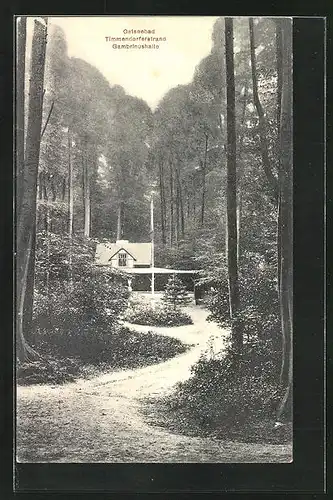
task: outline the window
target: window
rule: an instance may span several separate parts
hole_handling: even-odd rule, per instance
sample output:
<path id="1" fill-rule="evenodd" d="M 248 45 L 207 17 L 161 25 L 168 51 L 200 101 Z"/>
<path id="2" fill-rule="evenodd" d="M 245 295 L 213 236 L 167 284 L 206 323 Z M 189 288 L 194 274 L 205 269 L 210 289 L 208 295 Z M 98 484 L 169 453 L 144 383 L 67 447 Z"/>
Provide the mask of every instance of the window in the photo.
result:
<path id="1" fill-rule="evenodd" d="M 126 267 L 127 263 L 127 254 L 125 253 L 119 253 L 118 256 L 118 266 L 121 267 Z"/>

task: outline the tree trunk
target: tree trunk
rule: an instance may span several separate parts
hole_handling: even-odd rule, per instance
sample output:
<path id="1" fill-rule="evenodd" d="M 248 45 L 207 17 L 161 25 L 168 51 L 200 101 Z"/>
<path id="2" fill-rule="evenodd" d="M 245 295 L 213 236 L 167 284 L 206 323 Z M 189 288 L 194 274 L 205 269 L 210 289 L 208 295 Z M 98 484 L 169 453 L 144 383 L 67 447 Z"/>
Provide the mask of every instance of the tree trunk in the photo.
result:
<path id="1" fill-rule="evenodd" d="M 23 191 L 24 167 L 24 152 L 25 130 L 24 124 L 25 108 L 25 63 L 26 41 L 26 24 L 27 20 L 25 16 L 21 16 L 17 21 L 17 53 L 16 76 L 16 163 L 16 171 L 17 179 L 16 188 L 17 210 L 20 211 L 20 204 L 22 203 Z"/>
<path id="2" fill-rule="evenodd" d="M 185 237 L 185 225 L 184 212 L 183 193 L 181 185 L 180 178 L 179 167 L 177 166 L 175 170 L 176 172 L 177 184 L 178 200 L 179 204 L 180 224 L 180 228 L 182 239 L 186 238 Z"/>
<path id="3" fill-rule="evenodd" d="M 34 302 L 34 298 L 35 272 L 36 233 L 36 223 L 32 229 L 32 240 L 31 251 L 28 268 L 27 275 L 27 290 L 31 290 L 31 293 L 26 293 L 24 302 L 23 325 L 23 329 L 26 340 L 30 343 L 34 343 L 34 335 L 32 329 L 33 307 Z"/>
<path id="4" fill-rule="evenodd" d="M 206 177 L 206 164 L 207 160 L 208 142 L 208 135 L 209 134 L 205 133 L 205 143 L 204 160 L 202 166 L 202 196 L 201 217 L 201 225 L 203 228 L 204 224 L 205 205 Z"/>
<path id="5" fill-rule="evenodd" d="M 88 238 L 90 237 L 90 183 L 88 170 L 87 153 L 87 148 L 85 151 L 85 157 L 83 160 L 83 190 L 84 212 L 84 236 Z"/>
<path id="6" fill-rule="evenodd" d="M 270 186 L 274 202 L 277 206 L 278 200 L 278 189 L 277 180 L 273 172 L 269 157 L 268 146 L 266 122 L 264 111 L 259 98 L 258 88 L 255 47 L 253 18 L 249 18 L 250 44 L 251 65 L 253 89 L 253 96 L 254 104 L 256 108 L 259 120 L 259 130 L 260 144 L 263 167 Z"/>
<path id="7" fill-rule="evenodd" d="M 179 198 L 179 187 L 177 182 L 175 187 L 176 189 L 176 214 L 175 223 L 176 223 L 175 227 L 176 243 L 178 247 L 179 241 L 180 229 L 180 225 L 179 221 L 180 217 Z"/>
<path id="8" fill-rule="evenodd" d="M 279 21 L 276 24 L 276 55 L 277 77 L 277 109 L 276 122 L 279 130 L 280 124 L 281 106 L 282 84 L 282 36 L 281 27 Z"/>
<path id="9" fill-rule="evenodd" d="M 232 325 L 232 342 L 234 349 L 238 352 L 242 351 L 243 339 L 241 327 L 238 315 L 239 313 L 239 290 L 238 277 L 237 254 L 237 230 L 236 211 L 237 201 L 236 178 L 236 127 L 235 104 L 234 56 L 233 39 L 233 20 L 230 18 L 225 18 L 225 35 L 226 69 L 227 101 L 227 241 L 228 277 L 230 314 Z"/>
<path id="10" fill-rule="evenodd" d="M 17 326 L 17 354 L 21 362 L 37 354 L 28 346 L 25 339 L 24 324 L 24 307 L 27 294 L 34 294 L 33 284 L 28 283 L 29 264 L 33 257 L 33 236 L 35 229 L 36 219 L 37 186 L 42 118 L 44 73 L 45 65 L 46 37 L 47 32 L 46 25 L 35 19 L 32 45 L 29 98 L 25 158 L 23 171 L 19 172 L 19 185 L 23 186 L 17 220 L 17 301 L 18 305 Z"/>
<path id="11" fill-rule="evenodd" d="M 281 204 L 280 213 L 280 302 L 282 337 L 282 359 L 280 377 L 280 382 L 285 391 L 277 415 L 278 419 L 285 416 L 291 417 L 292 381 L 293 366 L 292 331 L 292 323 L 293 305 L 292 301 L 293 287 L 293 254 L 292 249 L 293 229 L 292 172 L 293 168 L 292 145 L 292 21 L 286 18 L 278 21 L 281 27 L 282 49 L 282 84 L 280 130 L 280 200 Z"/>
<path id="12" fill-rule="evenodd" d="M 241 237 L 241 229 L 242 209 L 242 190 L 240 189 L 238 193 L 237 206 L 237 263 L 239 268 L 239 266 L 241 251 L 241 247 L 240 243 Z"/>
<path id="13" fill-rule="evenodd" d="M 283 66 L 282 56 L 283 58 L 282 35 L 281 26 L 278 20 L 276 23 L 276 56 L 277 78 L 277 115 L 276 117 L 278 134 L 280 135 L 281 106 L 282 90 L 283 69 L 282 64 Z M 281 166 L 279 161 L 278 169 L 279 193 L 278 203 L 277 218 L 277 265 L 278 287 L 278 293 L 280 296 L 280 291 L 281 281 L 280 276 L 281 268 L 280 264 L 281 260 L 281 187 Z M 278 158 L 281 154 L 280 148 L 280 144 L 279 143 L 277 148 L 278 154 Z"/>
<path id="14" fill-rule="evenodd" d="M 243 151 L 243 146 L 245 134 L 245 121 L 246 111 L 248 92 L 248 83 L 246 80 L 243 104 L 241 122 L 241 128 L 239 141 L 238 154 L 238 164 L 237 187 L 237 262 L 239 266 L 241 251 L 241 231 L 242 209 L 243 196 L 242 193 L 242 181 L 243 171 L 242 164 L 241 160 Z"/>
<path id="15" fill-rule="evenodd" d="M 164 176 L 163 165 L 161 161 L 159 164 L 159 174 L 160 196 L 160 202 L 161 224 L 162 242 L 164 246 L 166 243 L 165 219 L 165 214 L 166 210 L 165 203 L 164 182 Z"/>
<path id="16" fill-rule="evenodd" d="M 117 240 L 121 240 L 123 236 L 123 226 L 124 206 L 124 202 L 122 201 L 120 201 L 118 206 L 117 221 Z"/>
<path id="17" fill-rule="evenodd" d="M 68 224 L 69 246 L 69 278 L 70 290 L 72 290 L 73 282 L 72 262 L 73 228 L 74 207 L 73 184 L 73 176 L 72 153 L 72 139 L 70 129 L 68 126 Z"/>
<path id="18" fill-rule="evenodd" d="M 173 173 L 172 164 L 170 161 L 169 166 L 169 175 L 170 195 L 170 214 L 169 227 L 169 231 L 170 247 L 174 246 L 173 245 L 174 239 L 174 204 L 173 195 L 174 197 L 173 188 Z"/>

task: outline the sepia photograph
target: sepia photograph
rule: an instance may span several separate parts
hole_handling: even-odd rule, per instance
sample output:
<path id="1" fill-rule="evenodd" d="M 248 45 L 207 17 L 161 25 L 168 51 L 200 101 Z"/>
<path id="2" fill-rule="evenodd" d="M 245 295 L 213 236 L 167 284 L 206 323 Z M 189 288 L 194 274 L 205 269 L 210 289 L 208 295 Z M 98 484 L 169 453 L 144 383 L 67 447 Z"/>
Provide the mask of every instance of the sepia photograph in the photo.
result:
<path id="1" fill-rule="evenodd" d="M 293 17 L 150 16 L 15 16 L 15 150 L 15 385 L 15 456 L 18 463 L 292 463 L 293 452 Z"/>

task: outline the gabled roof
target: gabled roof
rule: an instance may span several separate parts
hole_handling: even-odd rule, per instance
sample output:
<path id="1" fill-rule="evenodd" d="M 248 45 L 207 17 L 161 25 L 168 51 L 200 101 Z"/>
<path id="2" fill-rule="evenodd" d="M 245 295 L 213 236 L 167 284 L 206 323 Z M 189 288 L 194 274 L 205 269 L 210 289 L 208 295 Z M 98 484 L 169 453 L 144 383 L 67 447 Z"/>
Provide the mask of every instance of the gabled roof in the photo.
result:
<path id="1" fill-rule="evenodd" d="M 110 260 L 121 251 L 124 251 L 132 257 L 135 261 L 137 260 L 128 250 L 123 247 L 120 248 L 112 255 L 111 256 L 109 259 Z"/>
<path id="2" fill-rule="evenodd" d="M 97 244 L 95 258 L 97 263 L 106 264 L 108 263 L 110 258 L 114 257 L 120 250 L 124 250 L 134 258 L 137 265 L 144 265 L 151 266 L 151 243 L 127 243 L 122 242 L 121 244 L 113 243 L 101 243 Z"/>

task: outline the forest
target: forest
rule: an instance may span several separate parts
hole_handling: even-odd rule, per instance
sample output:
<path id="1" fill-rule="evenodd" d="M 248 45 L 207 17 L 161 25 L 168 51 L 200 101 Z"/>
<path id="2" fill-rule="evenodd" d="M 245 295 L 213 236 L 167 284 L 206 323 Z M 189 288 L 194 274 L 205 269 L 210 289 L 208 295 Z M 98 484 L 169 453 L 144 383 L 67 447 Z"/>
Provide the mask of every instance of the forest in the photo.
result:
<path id="1" fill-rule="evenodd" d="M 220 360 L 201 360 L 194 366 L 192 379 L 183 385 L 168 408 L 179 409 L 191 419 L 214 421 L 236 415 L 240 426 L 252 418 L 267 418 L 279 424 L 292 419 L 292 23 L 290 18 L 218 18 L 213 28 L 211 53 L 196 66 L 192 82 L 169 89 L 153 111 L 143 99 L 129 95 L 120 85 L 113 85 L 94 67 L 83 60 L 69 56 L 65 33 L 45 17 L 34 20 L 32 44 L 27 48 L 27 18 L 20 17 L 17 27 L 16 107 L 16 262 L 17 358 L 19 367 L 35 367 L 55 354 L 49 350 L 55 337 L 63 338 L 61 355 L 65 366 L 68 337 L 74 345 L 77 334 L 95 340 L 106 324 L 111 331 L 129 299 L 125 278 L 118 272 L 97 270 L 93 264 L 96 243 L 124 238 L 134 242 L 150 241 L 150 197 L 155 199 L 155 266 L 201 270 L 199 281 L 206 291 L 205 304 L 210 313 L 209 320 L 230 330 L 231 343 L 226 357 Z M 207 417 L 212 390 L 216 395 L 216 406 Z M 196 401 L 189 402 L 188 393 L 196 394 Z"/>

